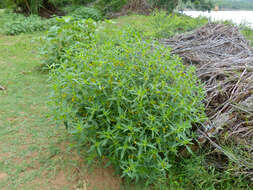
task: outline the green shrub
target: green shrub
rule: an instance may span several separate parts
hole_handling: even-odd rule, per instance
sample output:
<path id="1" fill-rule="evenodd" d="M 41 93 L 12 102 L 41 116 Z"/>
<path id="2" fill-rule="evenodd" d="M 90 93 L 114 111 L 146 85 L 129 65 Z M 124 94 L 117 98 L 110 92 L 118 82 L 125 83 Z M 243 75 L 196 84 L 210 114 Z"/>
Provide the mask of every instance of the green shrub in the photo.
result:
<path id="1" fill-rule="evenodd" d="M 150 41 L 143 41 L 138 32 L 131 28 L 120 31 L 114 36 L 114 40 L 105 40 L 101 41 L 99 36 L 95 34 L 87 47 L 79 49 L 80 45 L 72 47 L 65 51 L 67 59 L 62 63 L 60 67 L 51 71 L 52 94 L 51 99 L 51 104 L 54 108 L 52 114 L 56 120 L 64 122 L 67 129 L 75 138 L 78 146 L 87 146 L 91 162 L 96 157 L 107 158 L 109 162 L 122 171 L 122 176 L 136 180 L 143 179 L 150 183 L 158 183 L 165 179 L 167 173 L 176 162 L 177 153 L 180 148 L 187 147 L 191 142 L 193 137 L 192 126 L 205 120 L 204 107 L 202 103 L 204 92 L 195 75 L 195 69 L 191 67 L 184 67 L 179 58 L 171 55 L 170 50 Z"/>
<path id="2" fill-rule="evenodd" d="M 101 20 L 102 18 L 102 12 L 101 14 L 100 10 L 93 8 L 85 7 L 82 7 L 78 8 L 69 15 L 72 16 L 77 19 L 88 19 L 90 18 L 96 21 Z"/>
<path id="3" fill-rule="evenodd" d="M 170 12 L 172 12 L 177 6 L 179 2 L 178 0 L 168 0 L 170 1 L 166 0 L 149 0 L 149 2 L 151 5 L 153 7 L 161 9 L 165 9 L 169 11 Z M 181 0 L 184 1 L 188 1 L 186 0 Z"/>
<path id="4" fill-rule="evenodd" d="M 62 9 L 66 15 L 71 15 L 76 9 L 80 8 L 80 5 L 73 4 L 71 5 L 67 5 L 63 7 L 62 8 Z"/>
<path id="5" fill-rule="evenodd" d="M 20 11 L 26 13 L 31 14 L 35 14 L 37 15 L 39 13 L 40 9 L 45 8 L 49 8 L 47 7 L 53 6 L 50 0 L 4 0 L 4 6 L 5 8 L 9 8 Z"/>
<path id="6" fill-rule="evenodd" d="M 17 35 L 23 33 L 30 33 L 34 32 L 47 30 L 49 27 L 55 24 L 54 19 L 44 20 L 39 17 L 40 16 L 33 15 L 26 17 L 20 14 L 17 14 L 11 13 L 9 17 L 8 15 L 8 22 L 4 24 L 3 29 L 5 34 L 10 35 Z"/>
<path id="7" fill-rule="evenodd" d="M 165 12 L 161 11 L 159 12 L 157 11 L 151 16 L 150 21 L 150 26 L 152 29 L 149 33 L 150 36 L 160 39 L 161 38 L 168 38 L 179 33 L 187 32 L 202 26 L 206 24 L 209 21 L 205 18 L 192 18 L 187 16 L 174 14 L 170 15 L 169 15 Z"/>
<path id="8" fill-rule="evenodd" d="M 104 13 L 106 14 L 114 12 L 120 11 L 120 9 L 129 1 L 127 0 L 99 0 L 95 3 L 95 7 L 99 9 Z"/>
<path id="9" fill-rule="evenodd" d="M 4 33 L 5 32 L 4 29 L 4 25 L 9 22 L 15 19 L 16 19 L 17 15 L 18 14 L 12 14 L 12 12 L 8 12 L 11 10 L 8 9 L 4 9 L 6 10 L 1 10 L 0 15 L 0 28 L 1 32 L 0 33 Z"/>
<path id="10" fill-rule="evenodd" d="M 64 7 L 70 4 L 73 4 L 74 2 L 74 0 L 49 0 L 49 2 L 59 9 L 59 8 Z"/>
<path id="11" fill-rule="evenodd" d="M 66 5 L 71 5 L 69 6 L 76 5 L 86 5 L 95 1 L 97 0 L 48 0 L 55 5 L 57 7 L 66 7 Z"/>
<path id="12" fill-rule="evenodd" d="M 57 24 L 53 26 L 47 31 L 46 36 L 42 40 L 43 45 L 41 49 L 41 54 L 43 58 L 44 62 L 43 66 L 46 68 L 59 67 L 60 64 L 67 60 L 66 56 L 70 49 L 75 47 L 79 45 L 79 51 L 81 48 L 85 49 L 89 43 L 90 40 L 92 40 L 92 35 L 96 28 L 96 23 L 91 19 L 75 21 L 72 17 L 64 17 L 62 18 L 56 18 Z"/>

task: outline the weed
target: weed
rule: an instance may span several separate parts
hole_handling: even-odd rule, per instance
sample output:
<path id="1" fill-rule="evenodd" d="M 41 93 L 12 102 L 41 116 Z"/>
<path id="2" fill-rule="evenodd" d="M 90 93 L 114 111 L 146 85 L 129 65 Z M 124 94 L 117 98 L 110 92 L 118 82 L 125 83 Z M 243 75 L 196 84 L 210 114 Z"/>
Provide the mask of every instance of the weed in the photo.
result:
<path id="1" fill-rule="evenodd" d="M 84 46 L 69 47 L 66 57 L 70 57 L 58 67 L 51 72 L 51 79 L 53 92 L 52 103 L 55 107 L 53 116 L 60 121 L 64 122 L 70 133 L 76 137 L 79 145 L 89 144 L 90 161 L 96 155 L 102 159 L 105 157 L 109 159 L 110 163 L 122 170 L 122 176 L 128 177 L 135 180 L 145 179 L 147 183 L 162 182 L 166 177 L 167 172 L 176 160 L 176 155 L 179 147 L 188 146 L 193 138 L 191 130 L 193 123 L 198 123 L 205 120 L 203 103 L 204 93 L 195 76 L 193 67 L 185 68 L 179 58 L 171 55 L 168 49 L 148 41 L 142 41 L 140 34 L 132 28 L 128 28 L 115 34 L 114 40 L 100 42 L 99 35 L 89 42 L 87 49 L 77 49 Z"/>
<path id="2" fill-rule="evenodd" d="M 50 26 L 54 25 L 55 23 L 54 19 L 42 20 L 39 16 L 33 15 L 26 17 L 20 14 L 10 13 L 4 15 L 6 21 L 2 26 L 3 32 L 8 35 L 17 35 L 23 33 L 30 33 L 39 31 L 43 31 L 47 30 Z"/>
<path id="3" fill-rule="evenodd" d="M 101 14 L 100 10 L 93 8 L 85 7 L 81 7 L 76 9 L 71 13 L 69 15 L 77 19 L 77 20 L 84 19 L 88 19 L 90 18 L 96 21 L 101 20 L 102 18 L 102 12 Z"/>
<path id="4" fill-rule="evenodd" d="M 41 32 L 16 36 L 6 36 L 0 35 L 0 84 L 8 90 L 4 91 L 0 91 L 0 140 L 0 175 L 4 173 L 8 177 L 0 179 L 0 189 L 12 190 L 17 189 L 22 189 L 27 190 L 34 189 L 35 183 L 37 189 L 72 189 L 76 180 L 75 173 L 72 172 L 76 170 L 86 173 L 86 167 L 79 166 L 86 162 L 78 160 L 81 158 L 75 156 L 75 152 L 68 146 L 69 137 L 63 129 L 63 127 L 54 127 L 57 125 L 47 117 L 49 111 L 46 104 L 50 89 L 48 86 L 47 76 L 37 72 L 33 68 L 42 62 L 35 56 L 38 52 L 35 50 L 41 45 L 37 39 L 31 43 L 30 39 L 41 36 Z M 173 162 L 173 167 L 169 168 L 168 177 L 166 183 L 156 187 L 158 189 L 193 190 L 251 190 L 252 186 L 242 177 L 231 176 L 229 170 L 225 172 L 220 172 L 211 167 L 207 167 L 206 158 L 204 153 L 198 153 L 199 156 L 195 156 L 190 159 L 178 159 L 177 163 Z M 118 50 L 123 47 L 119 45 L 121 41 L 117 34 L 121 29 L 130 24 L 144 33 L 151 31 L 155 31 L 155 27 L 149 24 L 151 17 L 134 15 L 122 17 L 116 19 L 117 24 L 103 24 L 105 30 L 98 31 L 101 42 L 96 43 L 103 46 L 105 42 L 113 40 L 112 46 L 109 51 L 120 53 L 112 56 L 126 55 L 122 52 Z M 141 190 L 145 189 L 142 183 L 135 185 L 130 181 L 129 185 L 125 180 L 121 190 Z M 10 14 L 8 17 L 1 12 L 0 21 L 0 27 L 12 19 Z M 74 80 L 71 82 L 72 75 L 69 75 L 69 89 L 76 89 L 76 84 Z M 140 61 L 138 51 L 130 50 L 136 62 Z M 78 145 L 82 150 L 86 154 L 82 157 L 94 156 L 92 154 L 88 154 L 85 147 Z M 251 30 L 242 29 L 247 37 L 252 38 Z M 81 66 L 79 58 L 72 61 L 71 65 L 75 63 L 77 68 Z M 70 103 L 74 105 L 70 91 L 67 91 L 69 97 Z M 90 175 L 83 175 L 79 183 L 83 183 L 82 179 Z M 85 63 L 86 58 L 81 57 L 82 63 Z M 108 50 L 99 54 L 104 56 Z M 67 51 L 65 55 L 74 55 Z M 111 62 L 116 64 L 115 59 Z M 60 173 L 66 174 L 67 178 Z M 105 79 L 101 77 L 98 81 Z M 119 84 L 116 80 L 115 86 Z M 88 59 L 91 62 L 95 59 Z M 78 51 L 79 56 L 82 51 Z M 58 181 L 60 177 L 63 181 Z M 151 34 L 148 38 L 152 38 Z M 116 50 L 112 50 L 114 46 Z M 122 76 L 126 76 L 124 72 Z M 99 89 L 99 85 L 95 86 Z"/>
<path id="5" fill-rule="evenodd" d="M 68 59 L 67 53 L 72 47 L 79 46 L 80 49 L 87 49 L 87 46 L 89 46 L 89 42 L 92 40 L 92 36 L 96 28 L 96 22 L 91 19 L 85 20 L 81 20 L 75 21 L 74 17 L 65 17 L 61 18 L 56 18 L 57 24 L 49 29 L 46 34 L 42 39 L 43 46 L 41 48 L 41 54 L 44 59 L 44 63 L 42 67 L 45 69 L 51 68 L 58 67 L 64 62 Z"/>

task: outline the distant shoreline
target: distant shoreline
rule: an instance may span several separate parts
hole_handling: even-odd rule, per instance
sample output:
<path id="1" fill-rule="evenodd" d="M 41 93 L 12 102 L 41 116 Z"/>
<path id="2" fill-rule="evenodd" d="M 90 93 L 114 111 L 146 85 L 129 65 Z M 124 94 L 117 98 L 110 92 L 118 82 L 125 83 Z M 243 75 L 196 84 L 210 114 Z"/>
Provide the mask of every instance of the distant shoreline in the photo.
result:
<path id="1" fill-rule="evenodd" d="M 215 12 L 226 11 L 253 11 L 253 9 L 220 9 L 216 11 L 216 10 L 210 10 L 214 12 L 215 11 Z M 206 12 L 210 12 L 206 10 L 205 11 L 193 9 L 186 9 L 182 10 L 177 10 L 181 12 L 184 11 L 197 11 Z"/>
<path id="2" fill-rule="evenodd" d="M 242 25 L 247 26 L 252 29 L 253 29 L 253 10 L 249 11 L 250 10 L 236 10 L 230 11 L 226 10 L 226 11 L 221 10 L 217 11 L 209 11 L 211 12 L 205 11 L 198 11 L 191 10 L 187 11 L 184 11 L 180 12 L 186 15 L 195 18 L 202 16 L 208 18 L 213 21 L 228 21 L 233 23 L 237 25 Z"/>

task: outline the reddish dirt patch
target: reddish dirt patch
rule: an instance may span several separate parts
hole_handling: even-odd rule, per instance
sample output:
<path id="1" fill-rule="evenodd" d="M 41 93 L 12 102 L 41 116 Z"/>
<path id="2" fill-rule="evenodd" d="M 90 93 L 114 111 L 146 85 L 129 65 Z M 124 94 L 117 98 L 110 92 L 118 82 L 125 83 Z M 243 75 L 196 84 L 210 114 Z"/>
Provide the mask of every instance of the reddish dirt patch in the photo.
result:
<path id="1" fill-rule="evenodd" d="M 67 142 L 58 145 L 62 151 L 64 159 L 73 161 L 77 164 L 76 166 L 72 165 L 67 168 L 59 168 L 59 173 L 54 177 L 56 178 L 49 180 L 51 185 L 57 187 L 64 187 L 68 186 L 71 187 L 71 190 L 95 190 L 93 189 L 102 190 L 106 189 L 115 190 L 120 190 L 120 186 L 122 181 L 120 177 L 114 174 L 115 172 L 112 167 L 105 168 L 101 165 L 97 166 L 93 166 L 89 171 L 87 168 L 86 161 L 79 155 L 75 151 L 64 155 L 67 148 L 68 144 Z M 58 158 L 56 156 L 54 159 Z"/>
<path id="2" fill-rule="evenodd" d="M 0 171 L 0 180 L 2 180 L 8 177 L 8 174 L 4 173 L 1 173 Z"/>
<path id="3" fill-rule="evenodd" d="M 6 121 L 13 122 L 17 120 L 19 119 L 16 117 L 11 117 L 6 119 L 8 120 Z"/>
<path id="4" fill-rule="evenodd" d="M 114 171 L 113 168 L 109 167 L 110 168 L 96 168 L 89 172 L 87 174 L 85 182 L 87 183 L 87 190 L 92 190 L 97 189 L 101 190 L 105 189 L 116 190 L 120 190 L 120 188 L 121 180 L 119 176 L 114 175 Z"/>
<path id="5" fill-rule="evenodd" d="M 66 174 L 63 170 L 61 171 L 56 175 L 55 179 L 50 180 L 52 181 L 52 182 L 56 187 L 63 186 L 63 187 L 70 186 L 71 183 L 70 182 L 67 178 Z"/>
<path id="6" fill-rule="evenodd" d="M 0 162 L 4 161 L 5 159 L 6 161 L 6 158 L 10 157 L 10 153 L 3 153 L 1 154 L 0 155 Z"/>
<path id="7" fill-rule="evenodd" d="M 84 160 L 79 157 L 75 155 L 71 160 L 75 160 L 80 163 L 78 168 L 75 167 L 71 168 L 71 167 L 64 169 L 63 168 L 59 170 L 59 172 L 54 178 L 49 180 L 49 184 L 50 183 L 52 187 L 68 187 L 72 190 L 95 190 L 93 189 L 102 190 L 106 189 L 115 190 L 120 190 L 121 181 L 122 181 L 120 177 L 115 175 L 114 173 L 114 169 L 112 167 L 104 168 L 102 166 L 95 168 L 93 168 L 89 171 L 87 171 L 87 167 Z M 43 174 L 46 175 L 48 174 Z"/>

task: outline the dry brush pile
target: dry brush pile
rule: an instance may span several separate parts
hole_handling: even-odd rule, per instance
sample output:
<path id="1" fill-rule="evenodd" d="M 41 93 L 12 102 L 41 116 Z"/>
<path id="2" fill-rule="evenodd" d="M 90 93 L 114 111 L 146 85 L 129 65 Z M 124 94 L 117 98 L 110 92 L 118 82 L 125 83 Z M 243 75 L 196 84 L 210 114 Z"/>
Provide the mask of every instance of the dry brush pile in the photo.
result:
<path id="1" fill-rule="evenodd" d="M 236 173 L 244 174 L 253 177 L 253 50 L 246 39 L 240 34 L 239 29 L 230 25 L 218 24 L 211 23 L 188 34 L 179 35 L 170 39 L 164 39 L 160 42 L 172 48 L 172 52 L 182 57 L 186 64 L 192 64 L 196 66 L 198 77 L 204 82 L 207 94 L 206 105 L 206 112 L 209 118 L 209 122 L 204 127 L 202 134 L 214 148 L 213 152 L 224 155 L 234 163 L 233 168 Z"/>

